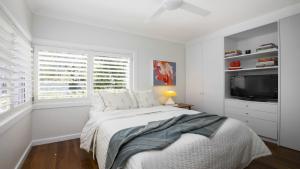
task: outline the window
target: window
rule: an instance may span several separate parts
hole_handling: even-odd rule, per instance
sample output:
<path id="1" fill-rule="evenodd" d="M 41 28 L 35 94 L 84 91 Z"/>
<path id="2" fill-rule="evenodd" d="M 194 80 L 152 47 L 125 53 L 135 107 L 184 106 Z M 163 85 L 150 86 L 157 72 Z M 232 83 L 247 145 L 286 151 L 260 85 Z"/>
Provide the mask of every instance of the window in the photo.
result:
<path id="1" fill-rule="evenodd" d="M 37 46 L 36 49 L 37 64 L 36 68 L 37 72 L 36 94 L 37 100 L 73 99 L 78 98 L 84 98 L 96 91 L 107 89 L 125 89 L 130 88 L 131 57 L 129 54 L 119 54 L 113 53 L 92 51 L 72 50 L 43 46 Z"/>
<path id="2" fill-rule="evenodd" d="M 104 89 L 125 89 L 129 87 L 129 67 L 130 61 L 129 57 L 122 57 L 100 56 L 96 56 L 94 57 L 93 74 L 93 85 L 94 91 L 98 91 Z"/>
<path id="3" fill-rule="evenodd" d="M 13 105 L 16 107 L 23 104 L 27 101 L 31 100 L 32 96 L 32 50 L 28 43 L 22 39 L 18 37 L 16 37 L 14 41 L 13 54 L 13 56 L 11 60 L 12 61 L 12 65 L 13 71 L 11 84 L 12 88 Z"/>
<path id="4" fill-rule="evenodd" d="M 1 19 L 0 30 L 0 88 L 0 114 L 1 114 L 10 110 L 11 106 L 11 91 L 10 93 L 11 85 L 11 76 L 12 72 L 11 51 L 13 43 L 13 31 L 5 21 Z"/>
<path id="5" fill-rule="evenodd" d="M 30 101 L 32 96 L 32 50 L 29 42 L 22 37 L 7 20 L 4 19 L 5 17 L 0 16 L 0 114 L 10 111 L 12 108 L 16 108 Z"/>
<path id="6" fill-rule="evenodd" d="M 69 53 L 67 52 L 59 52 L 43 51 L 39 51 L 38 54 L 38 100 L 49 99 L 77 98 L 88 96 L 87 95 L 87 55 Z"/>

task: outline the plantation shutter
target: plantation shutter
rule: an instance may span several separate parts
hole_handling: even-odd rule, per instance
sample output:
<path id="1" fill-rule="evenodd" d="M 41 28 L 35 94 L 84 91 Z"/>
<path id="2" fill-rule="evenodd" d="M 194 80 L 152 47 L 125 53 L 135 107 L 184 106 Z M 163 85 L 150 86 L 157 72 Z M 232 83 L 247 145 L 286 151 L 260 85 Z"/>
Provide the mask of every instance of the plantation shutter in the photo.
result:
<path id="1" fill-rule="evenodd" d="M 13 44 L 13 30 L 6 21 L 4 21 L 0 16 L 0 114 L 4 113 L 10 110 L 11 106 L 11 77 L 13 73 L 11 57 L 12 55 L 11 51 Z"/>
<path id="2" fill-rule="evenodd" d="M 76 54 L 65 52 L 38 51 L 38 100 L 49 99 L 76 98 L 84 97 L 87 96 L 87 55 L 81 54 Z"/>
<path id="3" fill-rule="evenodd" d="M 129 88 L 129 82 L 130 76 L 129 78 L 130 70 L 130 58 L 126 56 L 116 56 L 105 55 L 101 56 L 94 56 L 93 73 L 93 85 L 94 91 L 98 91 L 104 89 L 124 89 Z"/>
<path id="4" fill-rule="evenodd" d="M 12 89 L 13 103 L 14 107 L 21 105 L 26 102 L 31 100 L 32 96 L 32 49 L 30 45 L 30 44 L 20 37 L 16 36 L 14 40 L 13 54 L 12 59 L 13 64 L 12 85 Z"/>
<path id="5" fill-rule="evenodd" d="M 18 106 L 22 105 L 27 102 L 31 101 L 32 93 L 32 49 L 29 42 L 25 40 L 20 34 L 15 27 L 6 20 L 1 15 L 0 20 L 0 114 L 7 112 L 13 108 L 17 108 Z"/>

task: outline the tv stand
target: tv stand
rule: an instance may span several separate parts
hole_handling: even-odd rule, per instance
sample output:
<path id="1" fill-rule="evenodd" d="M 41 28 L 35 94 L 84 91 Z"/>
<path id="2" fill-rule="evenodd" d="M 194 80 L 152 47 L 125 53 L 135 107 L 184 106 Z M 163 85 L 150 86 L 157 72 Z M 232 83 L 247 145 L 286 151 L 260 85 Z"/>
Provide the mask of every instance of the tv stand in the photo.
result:
<path id="1" fill-rule="evenodd" d="M 226 116 L 242 121 L 255 131 L 257 134 L 265 138 L 270 139 L 276 141 L 278 140 L 278 132 L 277 134 L 278 128 L 278 121 L 278 103 L 274 102 L 263 102 L 251 101 L 236 99 L 231 99 L 227 98 L 229 99 L 225 99 L 225 112 Z"/>

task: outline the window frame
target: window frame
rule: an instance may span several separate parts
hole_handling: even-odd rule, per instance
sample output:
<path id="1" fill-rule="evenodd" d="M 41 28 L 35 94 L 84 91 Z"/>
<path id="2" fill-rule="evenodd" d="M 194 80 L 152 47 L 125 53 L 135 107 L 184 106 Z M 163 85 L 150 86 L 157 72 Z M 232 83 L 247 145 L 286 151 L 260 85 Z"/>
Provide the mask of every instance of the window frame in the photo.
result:
<path id="1" fill-rule="evenodd" d="M 94 57 L 101 54 L 117 55 L 122 56 L 128 57 L 130 62 L 129 65 L 129 89 L 133 89 L 134 83 L 133 85 L 134 73 L 134 58 L 135 54 L 134 52 L 114 49 L 107 49 L 96 47 L 91 47 L 80 45 L 69 44 L 57 45 L 43 45 L 35 44 L 33 49 L 33 57 L 34 61 L 33 65 L 34 75 L 33 73 L 34 82 L 33 86 L 34 106 L 35 110 L 36 109 L 66 107 L 90 106 L 90 101 L 89 101 L 91 97 L 94 93 L 93 84 Z M 67 52 L 78 54 L 84 54 L 88 55 L 87 58 L 87 97 L 77 98 L 53 99 L 44 99 L 38 100 L 38 92 L 39 84 L 38 77 L 39 71 L 38 73 L 39 68 L 38 63 L 38 52 L 42 50 Z"/>

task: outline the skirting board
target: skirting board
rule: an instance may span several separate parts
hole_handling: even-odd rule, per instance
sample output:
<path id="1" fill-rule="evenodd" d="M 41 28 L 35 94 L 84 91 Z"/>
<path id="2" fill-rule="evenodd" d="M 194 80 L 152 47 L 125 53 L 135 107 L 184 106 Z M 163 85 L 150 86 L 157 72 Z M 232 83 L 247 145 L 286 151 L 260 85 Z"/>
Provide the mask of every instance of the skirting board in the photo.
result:
<path id="1" fill-rule="evenodd" d="M 21 169 L 25 160 L 27 157 L 30 151 L 32 146 L 32 141 L 27 147 L 22 155 L 19 160 L 15 167 L 15 169 Z"/>
<path id="2" fill-rule="evenodd" d="M 80 134 L 82 133 L 76 133 L 74 134 L 66 135 L 62 136 L 47 138 L 33 140 L 32 142 L 32 146 L 40 145 L 45 144 L 53 143 L 63 141 L 74 139 L 80 138 Z"/>

